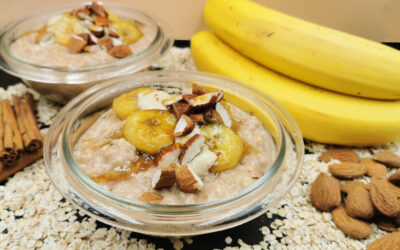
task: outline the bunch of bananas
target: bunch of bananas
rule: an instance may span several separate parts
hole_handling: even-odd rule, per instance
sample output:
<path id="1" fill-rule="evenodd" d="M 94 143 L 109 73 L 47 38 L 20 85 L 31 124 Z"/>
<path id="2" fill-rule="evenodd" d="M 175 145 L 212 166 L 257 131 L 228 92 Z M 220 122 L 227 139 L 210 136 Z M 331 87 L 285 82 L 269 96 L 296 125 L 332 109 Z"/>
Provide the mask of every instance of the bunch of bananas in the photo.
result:
<path id="1" fill-rule="evenodd" d="M 275 99 L 290 113 L 300 127 L 304 137 L 318 142 L 345 145 L 368 145 L 383 144 L 400 139 L 400 52 L 384 45 L 348 34 L 314 24 L 283 14 L 247 0 L 208 0 L 204 10 L 204 17 L 213 33 L 202 31 L 192 36 L 191 45 L 193 58 L 199 70 L 221 74 L 243 82 L 254 87 Z"/>

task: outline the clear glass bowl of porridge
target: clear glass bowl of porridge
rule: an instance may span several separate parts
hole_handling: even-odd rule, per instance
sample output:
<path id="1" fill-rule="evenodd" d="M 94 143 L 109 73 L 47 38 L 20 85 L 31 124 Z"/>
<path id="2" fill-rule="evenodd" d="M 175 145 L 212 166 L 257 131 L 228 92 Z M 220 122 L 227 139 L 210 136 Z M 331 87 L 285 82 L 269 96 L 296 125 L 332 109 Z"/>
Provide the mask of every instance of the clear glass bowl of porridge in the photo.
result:
<path id="1" fill-rule="evenodd" d="M 83 91 L 103 81 L 140 71 L 166 54 L 173 44 L 170 28 L 166 24 L 155 19 L 129 5 L 119 4 L 109 2 L 104 4 L 105 8 L 124 20 L 128 20 L 135 23 L 139 28 L 143 35 L 139 40 L 129 45 L 133 51 L 133 55 L 123 58 L 115 59 L 100 50 L 93 53 L 70 54 L 65 46 L 34 46 L 31 32 L 39 29 L 45 25 L 53 18 L 66 12 L 82 8 L 90 2 L 69 4 L 41 11 L 10 23 L 0 30 L 0 68 L 7 72 L 20 78 L 30 86 L 52 101 L 60 103 L 65 103 Z"/>
<path id="2" fill-rule="evenodd" d="M 296 182 L 302 168 L 304 152 L 303 139 L 297 126 L 285 110 L 271 98 L 244 84 L 218 75 L 198 72 L 162 72 L 144 72 L 100 84 L 81 94 L 65 106 L 54 121 L 48 132 L 44 147 L 44 158 L 49 176 L 64 198 L 87 214 L 107 224 L 129 230 L 157 236 L 189 236 L 219 231 L 239 225 L 259 216 L 286 194 Z M 110 183 L 98 182 L 88 176 L 87 166 L 92 161 L 96 161 L 110 153 L 97 148 L 93 150 L 101 153 L 87 159 L 91 152 L 83 156 L 77 153 L 83 139 L 91 136 L 102 137 L 109 132 L 110 127 L 120 126 L 118 122 L 108 124 L 103 122 L 118 119 L 112 112 L 113 100 L 123 94 L 145 88 L 153 88 L 173 94 L 192 88 L 193 84 L 206 88 L 224 92 L 224 101 L 232 106 L 233 122 L 238 122 L 236 130 L 244 142 L 245 152 L 239 167 L 219 172 L 216 178 L 205 177 L 203 191 L 193 194 L 179 192 L 175 187 L 158 192 L 165 198 L 162 202 L 145 202 L 137 198 L 147 184 L 132 179 L 144 172 L 130 176 L 131 180 Z M 85 122 L 99 112 L 103 114 L 83 134 L 79 132 Z M 240 165 L 258 165 L 262 173 L 254 178 L 247 169 Z M 121 151 L 113 152 L 109 158 L 116 159 L 125 153 Z M 247 141 L 246 137 L 257 138 L 257 143 Z M 89 134 L 90 128 L 95 131 L 93 135 Z M 246 166 L 250 169 L 255 166 Z M 98 132 L 96 126 L 101 128 Z M 117 144 L 115 140 L 112 145 Z"/>

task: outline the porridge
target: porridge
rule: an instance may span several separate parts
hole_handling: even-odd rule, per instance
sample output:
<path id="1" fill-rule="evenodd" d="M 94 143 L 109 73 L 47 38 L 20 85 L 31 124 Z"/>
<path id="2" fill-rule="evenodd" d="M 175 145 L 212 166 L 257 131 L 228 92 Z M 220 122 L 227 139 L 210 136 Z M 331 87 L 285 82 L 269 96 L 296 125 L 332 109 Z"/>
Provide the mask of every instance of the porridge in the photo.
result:
<path id="1" fill-rule="evenodd" d="M 110 63 L 142 51 L 148 47 L 151 42 L 155 39 L 156 34 L 150 28 L 143 24 L 123 19 L 119 17 L 95 2 L 90 5 L 56 16 L 47 21 L 44 27 L 25 33 L 13 42 L 10 48 L 12 54 L 25 61 L 35 64 L 56 67 L 80 67 L 91 66 Z"/>
<path id="2" fill-rule="evenodd" d="M 258 119 L 223 99 L 224 91 L 207 92 L 202 88 L 194 84 L 192 90 L 172 90 L 160 90 L 160 88 L 140 88 L 114 99 L 112 109 L 106 111 L 82 134 L 74 147 L 73 155 L 81 170 L 95 182 L 116 194 L 136 200 L 166 204 L 187 204 L 202 203 L 220 199 L 241 191 L 263 176 L 274 154 L 272 139 Z"/>

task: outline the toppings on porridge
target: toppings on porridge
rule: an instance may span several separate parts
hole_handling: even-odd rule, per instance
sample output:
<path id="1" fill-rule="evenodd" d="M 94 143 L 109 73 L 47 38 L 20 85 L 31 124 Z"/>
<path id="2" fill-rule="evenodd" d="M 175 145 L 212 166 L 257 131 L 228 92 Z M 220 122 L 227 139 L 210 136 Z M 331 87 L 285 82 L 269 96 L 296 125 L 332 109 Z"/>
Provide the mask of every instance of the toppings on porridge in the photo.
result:
<path id="1" fill-rule="evenodd" d="M 30 62 L 52 66 L 72 66 L 72 67 L 93 65 L 111 62 L 118 59 L 127 57 L 147 47 L 155 36 L 154 32 L 149 30 L 144 24 L 121 18 L 94 1 L 93 3 L 82 8 L 66 12 L 52 17 L 40 28 L 25 33 L 18 37 L 12 45 L 11 50 L 15 55 Z M 55 55 L 62 58 L 48 58 Z"/>
<path id="2" fill-rule="evenodd" d="M 214 200 L 235 193 L 252 184 L 265 173 L 268 160 L 265 142 L 271 139 L 259 120 L 224 100 L 223 90 L 207 91 L 199 85 L 194 84 L 190 91 L 182 88 L 178 91 L 160 87 L 139 88 L 114 99 L 111 110 L 107 111 L 82 137 L 76 146 L 74 151 L 82 170 L 95 181 L 102 184 L 110 190 L 137 200 L 170 204 L 188 204 Z M 98 165 L 83 161 L 97 153 L 104 162 Z M 86 142 L 89 136 L 91 143 L 101 147 L 89 154 Z M 115 131 L 119 131 L 120 138 L 103 142 L 101 138 L 109 138 Z M 116 148 L 122 145 L 118 140 L 124 140 L 130 150 Z M 151 160 L 146 164 L 140 163 L 144 158 Z M 105 159 L 106 155 L 114 155 L 109 159 Z M 105 160 L 113 166 L 105 166 Z M 134 166 L 138 162 L 139 166 L 147 166 L 143 168 Z M 153 198 L 158 194 L 162 199 Z"/>

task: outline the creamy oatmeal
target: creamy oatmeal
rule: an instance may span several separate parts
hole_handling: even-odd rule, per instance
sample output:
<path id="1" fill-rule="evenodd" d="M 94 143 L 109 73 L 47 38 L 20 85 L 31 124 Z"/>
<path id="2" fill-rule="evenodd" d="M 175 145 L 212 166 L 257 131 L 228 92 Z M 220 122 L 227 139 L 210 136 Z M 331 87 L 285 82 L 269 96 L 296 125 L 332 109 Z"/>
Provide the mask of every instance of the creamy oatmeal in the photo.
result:
<path id="1" fill-rule="evenodd" d="M 128 20 L 121 19 L 101 6 L 94 2 L 84 8 L 71 11 L 52 18 L 42 27 L 36 30 L 28 32 L 22 35 L 11 44 L 10 49 L 11 53 L 22 60 L 35 64 L 52 67 L 83 67 L 111 63 L 125 57 L 139 53 L 146 49 L 156 37 L 155 31 L 143 24 Z M 103 18 L 100 14 L 105 13 Z M 94 8 L 97 12 L 93 11 Z"/>
<path id="2" fill-rule="evenodd" d="M 105 112 L 80 138 L 74 148 L 73 156 L 83 172 L 102 186 L 117 194 L 134 200 L 155 201 L 164 204 L 191 204 L 212 201 L 234 194 L 246 188 L 263 176 L 274 152 L 272 139 L 259 120 L 237 107 L 222 100 L 211 100 L 221 92 L 201 93 L 196 96 L 192 95 L 171 95 L 163 91 L 143 88 L 133 91 L 114 100 L 113 108 Z M 192 106 L 199 104 L 200 108 L 180 114 L 176 110 L 177 103 L 185 103 L 187 99 Z M 172 125 L 172 139 L 161 134 Z M 206 116 L 206 112 L 216 112 L 217 121 Z M 128 105 L 136 110 L 130 113 L 125 110 Z M 208 118 L 201 121 L 199 113 Z M 160 121 L 153 117 L 161 116 Z M 142 144 L 141 136 L 146 143 Z M 133 125 L 135 132 L 130 130 Z M 193 127 L 189 128 L 192 120 Z M 142 125 L 137 126 L 135 121 Z M 212 99 L 207 99 L 207 94 Z M 222 103 L 222 107 L 217 106 Z"/>

